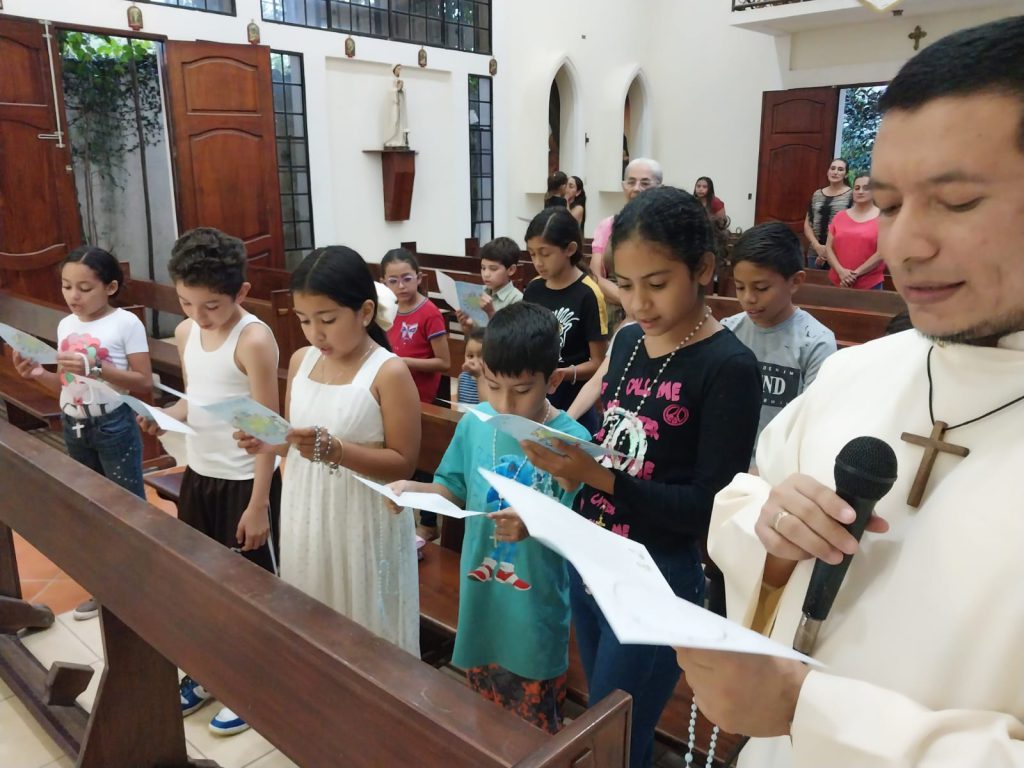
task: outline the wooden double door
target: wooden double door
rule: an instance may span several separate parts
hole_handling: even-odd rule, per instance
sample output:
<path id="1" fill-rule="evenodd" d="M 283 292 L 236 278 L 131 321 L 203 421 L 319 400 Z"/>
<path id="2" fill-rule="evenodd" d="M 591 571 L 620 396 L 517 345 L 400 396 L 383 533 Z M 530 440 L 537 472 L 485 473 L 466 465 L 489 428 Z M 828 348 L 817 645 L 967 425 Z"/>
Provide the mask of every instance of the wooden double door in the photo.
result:
<path id="1" fill-rule="evenodd" d="M 244 240 L 250 258 L 264 265 L 284 268 L 284 256 L 269 48 L 257 46 L 166 41 L 162 48 L 179 232 L 198 226 L 213 226 Z M 0 15 L 0 166 L 0 287 L 62 306 L 58 269 L 67 253 L 82 243 L 82 229 L 77 200 L 72 152 L 64 109 L 57 33 L 54 24 Z"/>

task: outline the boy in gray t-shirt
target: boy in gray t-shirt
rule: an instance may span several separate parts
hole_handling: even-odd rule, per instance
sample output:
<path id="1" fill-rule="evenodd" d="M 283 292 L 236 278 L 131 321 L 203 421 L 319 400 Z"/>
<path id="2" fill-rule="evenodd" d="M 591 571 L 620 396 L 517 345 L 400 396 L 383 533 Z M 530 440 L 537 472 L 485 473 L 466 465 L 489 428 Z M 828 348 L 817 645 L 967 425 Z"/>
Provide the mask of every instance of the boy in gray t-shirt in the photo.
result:
<path id="1" fill-rule="evenodd" d="M 834 333 L 808 313 L 793 304 L 792 296 L 804 280 L 801 246 L 797 237 L 785 224 L 770 222 L 753 227 L 743 234 L 732 251 L 733 273 L 737 296 L 744 311 L 721 321 L 736 337 L 752 350 L 759 362 L 762 376 L 762 401 L 758 435 L 777 413 L 812 383 L 823 361 L 837 349 Z"/>

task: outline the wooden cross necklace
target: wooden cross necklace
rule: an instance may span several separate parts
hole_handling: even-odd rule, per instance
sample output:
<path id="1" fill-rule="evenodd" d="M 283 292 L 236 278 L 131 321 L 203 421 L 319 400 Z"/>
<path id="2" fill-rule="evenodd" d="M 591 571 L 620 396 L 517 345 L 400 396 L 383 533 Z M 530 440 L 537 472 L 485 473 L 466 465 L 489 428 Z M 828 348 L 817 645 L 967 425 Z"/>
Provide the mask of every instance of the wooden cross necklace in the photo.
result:
<path id="1" fill-rule="evenodd" d="M 926 365 L 929 388 L 929 415 L 933 428 L 930 436 L 925 437 L 907 432 L 902 433 L 901 440 L 925 448 L 924 453 L 907 500 L 908 505 L 915 508 L 919 507 L 928 483 L 935 462 L 940 452 L 947 453 L 963 458 L 969 455 L 969 448 L 942 441 L 944 434 L 953 430 L 982 420 L 1024 400 L 1024 394 L 977 417 L 952 426 L 942 421 L 936 421 L 934 416 L 933 399 L 934 390 L 931 367 L 931 358 L 934 346 L 929 348 Z"/>

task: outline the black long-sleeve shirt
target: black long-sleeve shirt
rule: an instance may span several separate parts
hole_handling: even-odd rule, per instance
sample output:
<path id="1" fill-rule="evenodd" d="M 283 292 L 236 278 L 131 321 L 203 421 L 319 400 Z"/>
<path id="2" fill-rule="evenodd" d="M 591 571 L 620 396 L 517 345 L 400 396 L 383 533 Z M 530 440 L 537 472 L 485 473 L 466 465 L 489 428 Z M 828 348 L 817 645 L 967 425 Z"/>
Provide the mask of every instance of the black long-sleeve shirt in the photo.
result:
<path id="1" fill-rule="evenodd" d="M 638 325 L 624 327 L 616 338 L 601 397 L 605 407 L 604 425 L 594 439 L 600 443 L 610 430 L 614 448 L 630 457 L 613 461 L 614 493 L 609 495 L 586 485 L 581 492 L 580 514 L 648 547 L 652 552 L 669 552 L 707 535 L 715 494 L 748 467 L 758 424 L 761 399 L 761 381 L 756 357 L 727 330 L 679 350 L 656 382 L 652 382 L 666 358 L 648 356 Z M 654 390 L 647 396 L 640 413 L 633 417 L 645 393 L 653 384 Z M 636 347 L 636 353 L 629 371 L 623 370 Z"/>

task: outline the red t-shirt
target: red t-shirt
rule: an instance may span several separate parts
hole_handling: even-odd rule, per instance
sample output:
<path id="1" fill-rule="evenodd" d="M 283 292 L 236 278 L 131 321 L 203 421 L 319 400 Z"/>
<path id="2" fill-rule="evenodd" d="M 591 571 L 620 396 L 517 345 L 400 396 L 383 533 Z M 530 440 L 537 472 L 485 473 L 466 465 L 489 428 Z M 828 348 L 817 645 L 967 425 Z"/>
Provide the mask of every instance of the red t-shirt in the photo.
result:
<path id="1" fill-rule="evenodd" d="M 724 202 L 716 196 L 712 198 L 709 208 L 709 210 L 712 215 L 716 215 L 723 211 L 725 207 Z"/>
<path id="2" fill-rule="evenodd" d="M 847 269 L 856 269 L 866 262 L 878 250 L 878 217 L 862 222 L 857 222 L 850 217 L 848 211 L 842 210 L 834 216 L 829 226 L 829 232 L 833 238 L 833 250 L 840 264 Z M 852 287 L 859 289 L 871 289 L 884 281 L 885 263 L 881 261 L 871 271 L 859 276 Z M 829 269 L 829 278 L 834 285 L 841 285 L 838 276 L 834 269 Z"/>
<path id="3" fill-rule="evenodd" d="M 435 356 L 431 344 L 431 339 L 447 333 L 443 317 L 437 307 L 428 299 L 424 299 L 417 307 L 406 313 L 398 312 L 394 322 L 387 332 L 387 337 L 394 353 L 403 358 L 429 359 Z M 441 376 L 441 372 L 410 371 L 418 389 L 421 402 L 432 403 L 437 394 Z"/>

